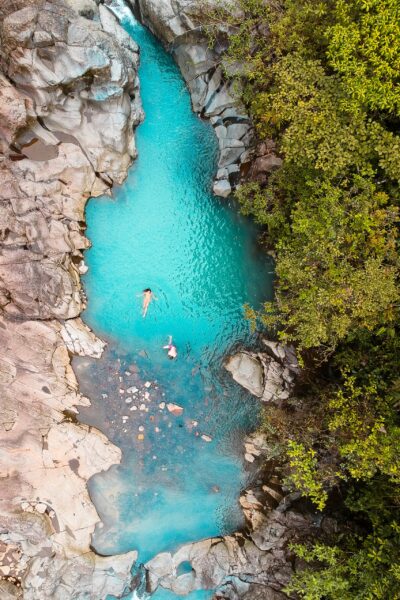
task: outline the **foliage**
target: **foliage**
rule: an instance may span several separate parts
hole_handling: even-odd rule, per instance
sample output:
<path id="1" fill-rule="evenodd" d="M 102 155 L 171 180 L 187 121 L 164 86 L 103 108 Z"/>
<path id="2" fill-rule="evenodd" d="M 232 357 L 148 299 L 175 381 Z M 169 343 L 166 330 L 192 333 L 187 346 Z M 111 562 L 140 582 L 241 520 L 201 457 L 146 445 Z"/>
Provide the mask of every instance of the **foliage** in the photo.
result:
<path id="1" fill-rule="evenodd" d="M 260 140 L 272 137 L 284 165 L 270 175 L 266 184 L 249 180 L 236 191 L 242 210 L 265 228 L 276 255 L 276 302 L 266 304 L 261 312 L 245 307 L 254 328 L 259 320 L 284 341 L 295 343 L 305 365 L 311 356 L 330 361 L 330 377 L 314 371 L 315 384 L 304 385 L 297 396 L 298 407 L 276 407 L 265 410 L 264 431 L 287 458 L 288 482 L 310 498 L 322 510 L 332 484 L 347 486 L 349 508 L 362 524 L 359 534 L 335 540 L 332 544 L 296 547 L 296 554 L 313 568 L 300 571 L 287 589 L 308 600 L 323 599 L 400 599 L 399 541 L 400 409 L 400 343 L 398 333 L 399 301 L 398 208 L 400 172 L 400 0 L 239 0 L 240 10 L 232 11 L 222 2 L 213 14 L 229 34 L 230 45 L 225 63 L 227 74 L 236 73 Z"/>
<path id="2" fill-rule="evenodd" d="M 400 178 L 400 137 L 394 133 L 398 113 L 400 44 L 399 27 L 399 3 L 395 0 L 362 0 L 341 1 L 293 0 L 266 3 L 261 0 L 241 0 L 242 14 L 229 16 L 227 7 L 220 6 L 232 28 L 227 65 L 245 61 L 247 69 L 239 74 L 244 86 L 244 98 L 249 106 L 260 138 L 272 135 L 284 160 L 284 166 L 270 178 L 265 188 L 251 182 L 239 189 L 237 196 L 244 212 L 266 226 L 277 251 L 277 303 L 280 316 L 274 323 L 269 305 L 258 317 L 268 325 L 280 323 L 280 338 L 296 342 L 301 348 L 324 347 L 331 352 L 355 327 L 373 329 L 383 325 L 398 300 L 397 276 L 396 230 L 398 219 L 398 182 Z"/>
<path id="3" fill-rule="evenodd" d="M 311 448 L 307 450 L 304 445 L 289 439 L 287 446 L 287 453 L 289 460 L 289 464 L 292 469 L 289 482 L 293 485 L 305 495 L 311 499 L 320 511 L 325 507 L 328 496 L 327 492 L 323 488 L 321 481 L 318 480 L 318 464 L 316 452 Z"/>

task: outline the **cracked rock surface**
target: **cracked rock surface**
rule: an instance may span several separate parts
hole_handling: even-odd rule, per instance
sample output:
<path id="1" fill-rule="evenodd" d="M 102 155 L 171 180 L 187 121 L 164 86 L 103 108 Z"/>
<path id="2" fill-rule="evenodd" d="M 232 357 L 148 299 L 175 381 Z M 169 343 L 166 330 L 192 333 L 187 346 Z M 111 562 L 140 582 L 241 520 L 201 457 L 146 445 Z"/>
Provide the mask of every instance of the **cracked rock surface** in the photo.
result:
<path id="1" fill-rule="evenodd" d="M 99 518 L 85 487 L 90 476 L 120 461 L 120 451 L 96 429 L 81 425 L 75 420 L 76 408 L 89 403 L 79 392 L 70 363 L 70 354 L 99 356 L 104 346 L 78 318 L 86 302 L 78 279 L 85 270 L 81 251 L 89 246 L 84 234 L 84 209 L 87 198 L 109 192 L 112 185 L 123 181 L 129 166 L 136 155 L 133 130 L 142 118 L 137 79 L 138 49 L 108 8 L 89 0 L 14 0 L 0 2 L 0 431 L 1 481 L 0 508 L 0 597 L 50 600 L 89 599 L 98 600 L 109 594 L 120 595 L 131 586 L 130 568 L 137 553 L 108 558 L 96 556 L 90 549 L 91 535 Z"/>
<path id="2" fill-rule="evenodd" d="M 223 54 L 227 47 L 226 28 L 221 27 L 220 34 L 213 48 L 209 48 L 209 41 L 203 29 L 204 19 L 204 7 L 211 9 L 219 4 L 217 0 L 208 0 L 204 3 L 197 0 L 128 0 L 128 3 L 139 18 L 170 50 L 179 66 L 190 92 L 194 111 L 203 117 L 210 119 L 218 139 L 220 153 L 217 172 L 213 190 L 216 195 L 227 198 L 239 181 L 241 166 L 249 161 L 249 149 L 254 138 L 252 123 L 231 82 L 226 79 L 222 66 Z M 114 0 L 106 0 L 112 6 Z M 232 10 L 236 10 L 232 2 Z"/>
<path id="3" fill-rule="evenodd" d="M 286 596 L 279 591 L 288 583 L 293 571 L 293 556 L 288 544 L 307 538 L 316 526 L 313 514 L 304 514 L 291 509 L 287 511 L 283 500 L 276 509 L 270 511 L 258 526 L 256 535 L 252 531 L 248 536 L 239 533 L 222 537 L 211 538 L 198 542 L 184 545 L 175 553 L 161 553 L 146 564 L 150 589 L 154 590 L 159 586 L 172 590 L 175 594 L 185 594 L 198 589 L 216 589 L 215 599 L 231 599 L 246 598 L 253 600 L 257 597 L 277 600 Z M 178 566 L 184 562 L 190 562 L 193 571 L 183 574 L 179 574 Z M 259 592 L 259 595 L 252 595 L 252 590 Z"/>
<path id="4" fill-rule="evenodd" d="M 289 397 L 294 385 L 296 377 L 300 372 L 299 366 L 293 346 L 286 346 L 277 342 L 264 339 L 265 352 L 256 352 L 241 351 L 227 358 L 224 366 L 231 374 L 233 379 L 239 384 L 264 402 L 277 402 L 285 400 Z"/>

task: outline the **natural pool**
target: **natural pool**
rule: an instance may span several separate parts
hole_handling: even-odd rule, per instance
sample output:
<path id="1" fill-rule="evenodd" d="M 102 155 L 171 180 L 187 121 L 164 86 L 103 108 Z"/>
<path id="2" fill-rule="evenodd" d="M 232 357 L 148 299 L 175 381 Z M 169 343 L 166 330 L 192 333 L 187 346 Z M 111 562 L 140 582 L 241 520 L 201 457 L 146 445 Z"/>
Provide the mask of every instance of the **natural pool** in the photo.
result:
<path id="1" fill-rule="evenodd" d="M 243 524 L 237 499 L 250 474 L 243 467 L 242 438 L 257 422 L 258 403 L 231 380 L 222 367 L 223 356 L 235 345 L 255 343 L 242 313 L 245 301 L 257 306 L 272 295 L 272 266 L 256 245 L 256 229 L 238 214 L 231 202 L 215 198 L 210 192 L 217 159 L 217 144 L 211 126 L 197 118 L 191 111 L 189 95 L 174 61 L 147 30 L 126 15 L 122 23 L 141 47 L 141 91 L 146 119 L 136 132 L 139 156 L 125 184 L 116 190 L 113 199 L 106 197 L 89 201 L 86 217 L 92 246 L 84 258 L 90 269 L 83 279 L 89 302 L 83 318 L 97 334 L 108 341 L 108 349 L 101 360 L 78 359 L 74 363 L 82 391 L 92 398 L 92 408 L 81 411 L 80 419 L 97 426 L 124 450 L 122 464 L 96 476 L 89 483 L 91 495 L 103 522 L 96 529 L 92 543 L 99 553 L 112 554 L 137 549 L 142 562 L 162 551 L 175 549 L 182 543 L 232 531 Z M 151 303 L 146 319 L 141 316 L 141 290 L 150 286 L 158 298 Z M 162 347 L 171 334 L 179 352 L 177 361 L 170 361 Z M 163 404 L 172 402 L 184 408 L 182 415 L 172 415 Z M 192 600 L 206 600 L 210 593 L 197 592 Z M 159 590 L 153 598 L 173 598 L 168 592 Z"/>

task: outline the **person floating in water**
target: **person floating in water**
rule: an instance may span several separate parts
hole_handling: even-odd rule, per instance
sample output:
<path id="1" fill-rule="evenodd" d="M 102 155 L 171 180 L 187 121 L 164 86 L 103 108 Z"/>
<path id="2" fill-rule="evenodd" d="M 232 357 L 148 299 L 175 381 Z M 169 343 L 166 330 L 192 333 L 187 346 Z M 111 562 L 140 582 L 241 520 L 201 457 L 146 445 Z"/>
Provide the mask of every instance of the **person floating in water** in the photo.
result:
<path id="1" fill-rule="evenodd" d="M 168 349 L 168 350 L 167 354 L 170 359 L 176 359 L 178 354 L 176 346 L 172 344 L 172 336 L 169 336 L 169 340 L 167 345 L 163 346 L 163 349 Z"/>
<path id="2" fill-rule="evenodd" d="M 143 317 L 146 317 L 149 305 L 152 299 L 157 300 L 156 296 L 155 296 L 150 288 L 145 288 L 142 293 L 143 297 L 142 314 Z"/>

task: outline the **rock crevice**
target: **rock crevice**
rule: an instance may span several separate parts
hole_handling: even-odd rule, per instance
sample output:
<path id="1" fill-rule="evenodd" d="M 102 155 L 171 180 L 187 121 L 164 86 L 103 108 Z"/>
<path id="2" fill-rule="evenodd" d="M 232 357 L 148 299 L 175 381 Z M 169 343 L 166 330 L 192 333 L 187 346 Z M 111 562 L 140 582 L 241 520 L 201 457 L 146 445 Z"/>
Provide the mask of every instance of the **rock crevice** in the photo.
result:
<path id="1" fill-rule="evenodd" d="M 0 432 L 2 492 L 0 502 L 0 588 L 6 597 L 32 599 L 102 598 L 108 594 L 121 595 L 131 584 L 130 568 L 137 553 L 107 558 L 97 557 L 90 549 L 91 535 L 99 519 L 86 488 L 88 478 L 120 461 L 120 452 L 101 433 L 65 417 L 90 402 L 80 394 L 70 363 L 70 354 L 99 356 L 104 346 L 78 318 L 86 302 L 80 283 L 80 274 L 86 271 L 81 252 L 90 245 L 84 234 L 84 209 L 87 198 L 109 192 L 114 182 L 121 184 L 136 153 L 133 130 L 142 118 L 137 75 L 138 49 L 109 9 L 89 0 L 14 0 L 0 4 L 0 254 Z"/>
<path id="2" fill-rule="evenodd" d="M 241 166 L 249 161 L 249 150 L 254 137 L 252 124 L 233 82 L 225 77 L 222 63 L 226 44 L 225 32 L 211 49 L 204 27 L 204 5 L 211 9 L 218 5 L 214 0 L 209 0 L 205 3 L 188 0 L 127 0 L 133 11 L 140 19 L 168 48 L 172 53 L 182 73 L 191 95 L 193 110 L 202 117 L 210 120 L 218 140 L 220 152 L 216 177 L 213 188 L 214 193 L 222 197 L 227 197 L 239 182 Z M 116 0 L 105 0 L 111 7 Z"/>

